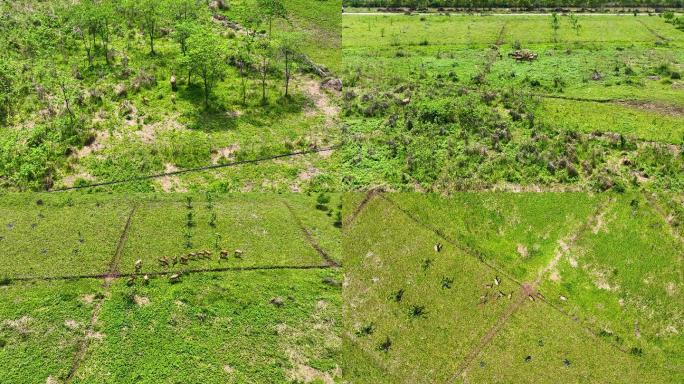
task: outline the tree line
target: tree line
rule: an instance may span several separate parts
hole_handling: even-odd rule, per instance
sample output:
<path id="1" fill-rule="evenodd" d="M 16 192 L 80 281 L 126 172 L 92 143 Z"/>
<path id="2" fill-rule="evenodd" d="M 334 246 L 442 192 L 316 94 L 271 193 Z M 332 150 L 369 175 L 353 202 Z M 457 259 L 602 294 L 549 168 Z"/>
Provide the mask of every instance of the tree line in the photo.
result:
<path id="1" fill-rule="evenodd" d="M 609 7 L 624 7 L 679 8 L 684 7 L 684 0 L 562 0 L 449 0 L 343 0 L 343 6 L 352 7 L 408 8 L 413 9 L 436 8 L 486 9 L 487 8 L 505 8 L 528 9 L 553 8 L 590 8 L 595 9 Z"/>

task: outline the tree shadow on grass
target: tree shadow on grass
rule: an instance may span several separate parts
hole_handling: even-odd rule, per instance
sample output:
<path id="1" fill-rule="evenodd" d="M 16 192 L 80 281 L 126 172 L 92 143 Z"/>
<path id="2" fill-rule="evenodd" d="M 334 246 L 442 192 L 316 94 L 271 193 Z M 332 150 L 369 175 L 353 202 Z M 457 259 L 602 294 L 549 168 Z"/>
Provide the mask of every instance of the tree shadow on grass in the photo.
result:
<path id="1" fill-rule="evenodd" d="M 298 94 L 287 97 L 270 98 L 267 103 L 263 104 L 259 101 L 249 102 L 244 106 L 238 102 L 218 96 L 211 97 L 209 101 L 209 107 L 205 107 L 203 90 L 201 86 L 193 85 L 186 87 L 178 87 L 177 96 L 194 104 L 194 109 L 183 114 L 183 118 L 186 122 L 188 128 L 205 132 L 216 132 L 236 129 L 240 124 L 246 124 L 258 127 L 274 125 L 292 115 L 303 113 L 304 109 L 311 102 L 304 95 Z"/>

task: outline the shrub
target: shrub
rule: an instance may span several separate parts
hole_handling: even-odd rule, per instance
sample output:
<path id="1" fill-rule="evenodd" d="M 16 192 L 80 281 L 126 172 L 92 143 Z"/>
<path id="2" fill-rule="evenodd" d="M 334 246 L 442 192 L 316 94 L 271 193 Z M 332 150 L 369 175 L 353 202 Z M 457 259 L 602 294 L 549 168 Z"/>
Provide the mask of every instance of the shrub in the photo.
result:
<path id="1" fill-rule="evenodd" d="M 382 342 L 378 347 L 379 350 L 386 353 L 390 350 L 392 343 L 389 337 L 386 337 L 385 341 Z"/>
<path id="2" fill-rule="evenodd" d="M 426 313 L 425 308 L 424 306 L 414 305 L 413 304 L 410 308 L 409 313 L 410 317 L 413 318 L 423 317 Z"/>

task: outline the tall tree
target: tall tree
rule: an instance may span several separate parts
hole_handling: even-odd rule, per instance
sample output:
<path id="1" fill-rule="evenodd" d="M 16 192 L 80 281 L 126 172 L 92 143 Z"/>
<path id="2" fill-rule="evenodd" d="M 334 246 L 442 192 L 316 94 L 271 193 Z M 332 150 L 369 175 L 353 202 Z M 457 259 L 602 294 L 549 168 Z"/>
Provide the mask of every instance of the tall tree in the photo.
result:
<path id="1" fill-rule="evenodd" d="M 272 25 L 274 20 L 279 19 L 288 19 L 288 14 L 284 4 L 283 0 L 258 0 L 258 4 L 259 10 L 264 17 L 268 23 L 269 27 L 269 38 L 272 34 Z"/>
<path id="2" fill-rule="evenodd" d="M 241 81 L 241 96 L 242 104 L 246 106 L 246 87 L 248 75 L 253 63 L 253 45 L 254 41 L 252 36 L 248 36 L 239 42 L 238 43 L 237 48 L 234 54 L 235 66 L 237 67 Z"/>
<path id="3" fill-rule="evenodd" d="M 71 13 L 72 26 L 74 34 L 82 43 L 90 66 L 92 66 L 94 60 L 96 45 L 96 39 L 99 29 L 99 20 L 97 16 L 97 9 L 92 0 L 84 0 L 72 8 Z"/>
<path id="4" fill-rule="evenodd" d="M 553 32 L 553 40 L 554 42 L 558 42 L 558 31 L 560 28 L 560 19 L 557 13 L 553 12 L 551 16 L 551 25 Z"/>
<path id="5" fill-rule="evenodd" d="M 262 38 L 256 41 L 256 51 L 258 58 L 258 69 L 260 78 L 262 93 L 261 104 L 268 104 L 266 88 L 268 75 L 271 69 L 271 59 L 273 56 L 273 47 L 271 39 Z"/>
<path id="6" fill-rule="evenodd" d="M 204 91 L 204 104 L 208 109 L 210 96 L 215 85 L 223 76 L 227 67 L 226 56 L 227 49 L 222 38 L 208 28 L 203 28 L 198 30 L 189 37 L 187 43 L 187 53 L 181 60 L 182 65 L 194 73 L 196 73 L 201 77 Z"/>
<path id="7" fill-rule="evenodd" d="M 173 33 L 173 38 L 179 43 L 181 50 L 182 54 L 185 55 L 187 51 L 187 40 L 199 29 L 199 25 L 195 21 L 191 20 L 182 20 L 176 23 L 175 30 Z"/>
<path id="8" fill-rule="evenodd" d="M 284 63 L 285 97 L 289 97 L 289 87 L 291 76 L 291 65 L 293 60 L 299 49 L 299 41 L 301 41 L 301 37 L 293 33 L 288 33 L 281 38 L 278 44 L 278 50 L 279 56 L 283 59 Z"/>
<path id="9" fill-rule="evenodd" d="M 574 14 L 570 14 L 569 18 L 571 25 L 577 36 L 579 36 L 580 31 L 581 27 L 578 17 Z"/>
<path id="10" fill-rule="evenodd" d="M 116 13 L 114 7 L 114 5 L 111 0 L 103 0 L 94 7 L 94 12 L 93 16 L 96 20 L 97 26 L 97 32 L 101 38 L 103 54 L 108 65 L 110 64 L 109 47 L 112 32 L 116 22 Z"/>
<path id="11" fill-rule="evenodd" d="M 163 21 L 166 3 L 164 0 L 140 0 L 138 7 L 142 25 L 145 31 L 148 35 L 150 46 L 150 54 L 155 55 L 154 46 L 155 36 L 159 28 Z"/>

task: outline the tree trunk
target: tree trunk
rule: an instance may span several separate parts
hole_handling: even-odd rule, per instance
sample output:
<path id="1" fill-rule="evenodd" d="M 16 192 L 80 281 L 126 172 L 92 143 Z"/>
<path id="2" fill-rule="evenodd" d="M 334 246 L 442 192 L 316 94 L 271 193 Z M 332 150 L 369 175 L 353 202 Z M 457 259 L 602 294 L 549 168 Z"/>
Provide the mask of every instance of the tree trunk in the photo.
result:
<path id="1" fill-rule="evenodd" d="M 290 78 L 289 65 L 289 61 L 288 52 L 286 49 L 285 54 L 285 97 L 287 98 L 289 95 L 289 82 Z"/>
<path id="2" fill-rule="evenodd" d="M 60 86 L 65 102 L 65 106 L 68 113 L 69 113 L 71 126 L 73 127 L 73 120 L 74 116 L 72 111 L 71 110 L 69 100 L 66 94 L 65 86 L 64 83 L 61 83 Z"/>
<path id="3" fill-rule="evenodd" d="M 267 61 L 265 57 L 262 62 L 262 71 L 261 75 L 262 79 L 262 103 L 265 104 L 266 102 L 266 85 L 267 65 Z"/>
<path id="4" fill-rule="evenodd" d="M 208 105 L 209 89 L 208 80 L 206 72 L 203 73 L 204 86 L 205 104 L 205 108 L 208 108 L 209 104 Z"/>
<path id="5" fill-rule="evenodd" d="M 265 104 L 266 102 L 266 89 L 265 91 L 266 85 L 266 78 L 265 74 L 266 73 L 262 74 L 262 104 Z"/>
<path id="6" fill-rule="evenodd" d="M 242 90 L 242 104 L 243 106 L 246 105 L 246 81 L 244 71 L 244 70 L 241 66 L 240 71 L 241 80 Z"/>
<path id="7" fill-rule="evenodd" d="M 155 54 L 154 49 L 154 25 L 151 25 L 149 33 L 150 37 L 150 43 L 151 51 L 151 55 L 153 55 Z"/>

